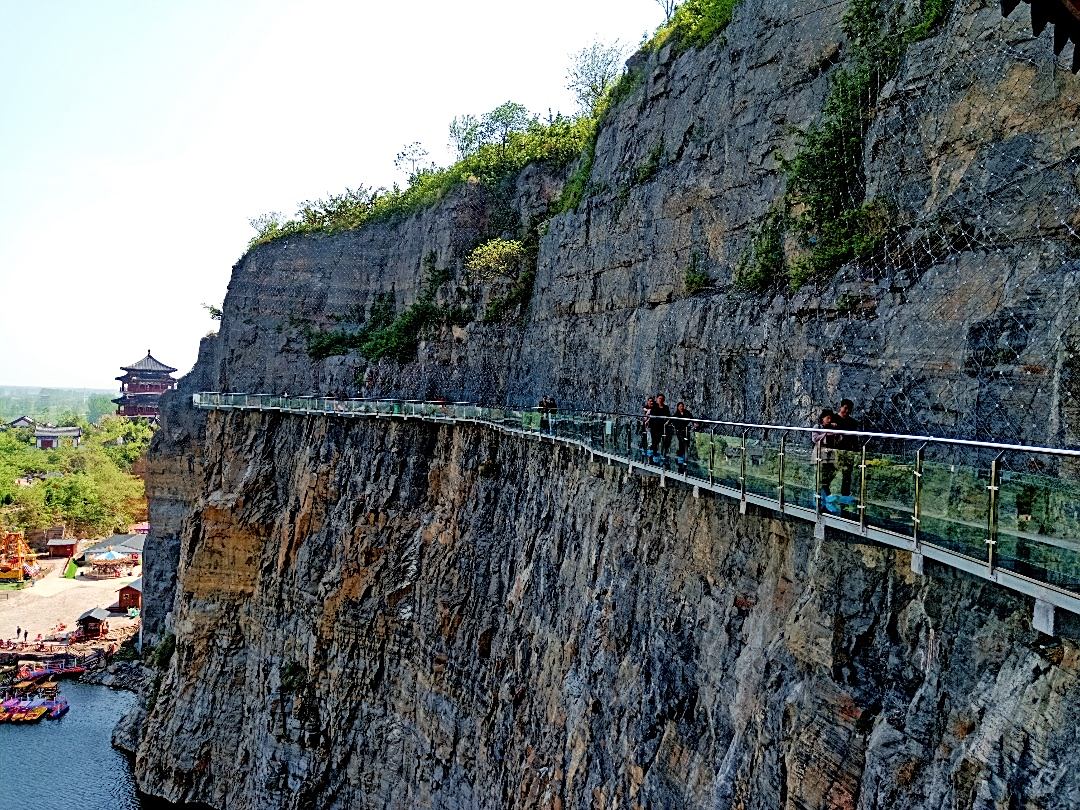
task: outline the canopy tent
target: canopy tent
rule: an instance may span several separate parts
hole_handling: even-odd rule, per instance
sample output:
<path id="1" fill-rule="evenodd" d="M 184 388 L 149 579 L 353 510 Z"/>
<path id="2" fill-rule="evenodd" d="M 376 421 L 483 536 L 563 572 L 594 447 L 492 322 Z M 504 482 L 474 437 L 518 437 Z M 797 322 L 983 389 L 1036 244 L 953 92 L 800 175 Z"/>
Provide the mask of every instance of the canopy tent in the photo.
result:
<path id="1" fill-rule="evenodd" d="M 90 564 L 94 573 L 103 575 L 116 577 L 120 576 L 122 568 L 132 565 L 132 561 L 128 556 L 111 549 L 103 553 L 90 558 Z"/>

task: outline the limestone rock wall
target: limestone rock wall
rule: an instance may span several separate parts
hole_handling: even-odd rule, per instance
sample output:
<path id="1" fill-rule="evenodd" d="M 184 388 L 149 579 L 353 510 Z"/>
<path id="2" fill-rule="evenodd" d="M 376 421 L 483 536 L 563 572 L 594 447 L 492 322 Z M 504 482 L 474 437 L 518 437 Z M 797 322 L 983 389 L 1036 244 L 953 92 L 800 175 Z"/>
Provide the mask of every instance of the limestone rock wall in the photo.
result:
<path id="1" fill-rule="evenodd" d="M 221 329 L 222 353 L 208 373 L 216 390 L 356 393 L 531 403 L 547 391 L 567 405 L 637 411 L 644 391 L 663 390 L 715 418 L 807 422 L 816 409 L 848 395 L 879 429 L 1055 445 L 1077 441 L 1080 386 L 1075 357 L 1080 356 L 1080 232 L 1077 118 L 1080 113 L 1080 79 L 1055 65 L 1047 36 L 1032 40 L 1021 14 L 1006 20 L 991 0 L 958 2 L 940 33 L 908 47 L 897 77 L 881 90 L 863 156 L 868 195 L 897 207 L 897 229 L 885 255 L 869 266 L 849 266 L 827 284 L 751 295 L 731 282 L 756 228 L 785 192 L 781 160 L 795 154 L 801 131 L 819 120 L 832 69 L 851 50 L 839 26 L 846 4 L 743 2 L 723 39 L 701 50 L 664 49 L 647 59 L 640 84 L 601 128 L 586 198 L 575 210 L 550 218 L 541 230 L 533 299 L 523 320 L 488 325 L 480 318 L 423 342 L 415 364 L 367 363 L 355 353 L 312 362 L 306 351 L 303 327 L 332 329 L 392 290 L 400 309 L 417 296 L 427 260 L 452 275 L 439 300 L 482 297 L 462 268 L 469 250 L 491 236 L 502 205 L 523 225 L 538 220 L 561 192 L 564 175 L 533 167 L 522 176 L 509 201 L 492 199 L 482 186 L 465 187 L 425 213 L 353 232 L 279 240 L 251 251 L 234 268 Z M 692 261 L 710 275 L 711 287 L 689 295 L 684 273 Z"/>
<path id="2" fill-rule="evenodd" d="M 1041 641 L 1028 624 L 1030 606 L 996 588 L 932 569 L 915 579 L 904 554 L 835 540 L 815 541 L 810 527 L 706 498 L 588 460 L 588 455 L 473 428 L 280 416 L 214 414 L 206 429 L 205 475 L 181 542 L 175 654 L 158 688 L 136 758 L 140 788 L 168 798 L 231 808 L 775 807 L 1072 807 L 1080 798 L 1075 759 L 1078 649 L 1069 640 Z"/>

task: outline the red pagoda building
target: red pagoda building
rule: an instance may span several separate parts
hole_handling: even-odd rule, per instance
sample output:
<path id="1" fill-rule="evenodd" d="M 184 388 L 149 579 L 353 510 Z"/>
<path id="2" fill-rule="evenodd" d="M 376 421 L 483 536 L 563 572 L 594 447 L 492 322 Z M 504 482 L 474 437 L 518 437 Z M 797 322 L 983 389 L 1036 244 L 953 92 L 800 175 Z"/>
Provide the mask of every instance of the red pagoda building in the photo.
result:
<path id="1" fill-rule="evenodd" d="M 158 401 L 162 393 L 175 388 L 176 382 L 170 375 L 178 369 L 168 366 L 153 358 L 148 350 L 146 357 L 127 367 L 121 367 L 125 374 L 116 378 L 121 384 L 121 396 L 113 401 L 118 405 L 117 414 L 122 416 L 148 418 L 155 421 L 159 414 Z"/>

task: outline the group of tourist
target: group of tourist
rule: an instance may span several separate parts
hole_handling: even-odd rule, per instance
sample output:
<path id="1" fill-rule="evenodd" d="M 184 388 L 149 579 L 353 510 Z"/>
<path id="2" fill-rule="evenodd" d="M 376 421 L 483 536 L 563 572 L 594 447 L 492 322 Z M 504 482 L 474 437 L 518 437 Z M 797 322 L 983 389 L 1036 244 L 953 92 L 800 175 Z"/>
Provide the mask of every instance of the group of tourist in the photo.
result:
<path id="1" fill-rule="evenodd" d="M 824 409 L 820 414 L 812 438 L 814 445 L 814 460 L 819 469 L 818 494 L 824 509 L 839 514 L 843 507 L 855 504 L 851 489 L 856 452 L 860 449 L 859 436 L 841 431 L 859 432 L 863 425 L 853 416 L 854 404 L 850 399 L 843 399 L 836 410 Z M 675 461 L 678 472 L 685 473 L 689 456 L 691 432 L 699 426 L 694 415 L 683 401 L 677 402 L 673 412 L 668 404 L 664 394 L 659 393 L 647 397 L 643 405 L 640 424 L 640 447 L 643 457 L 650 463 L 662 467 L 667 467 L 673 438 L 676 443 Z M 558 407 L 553 396 L 545 395 L 538 402 L 541 433 L 554 433 Z M 838 472 L 840 476 L 839 493 L 832 493 L 833 484 Z"/>
<path id="2" fill-rule="evenodd" d="M 695 426 L 694 415 L 682 401 L 677 402 L 674 414 L 670 409 L 663 394 L 647 397 L 643 407 L 641 439 L 642 450 L 650 463 L 666 467 L 673 437 L 677 440 L 676 463 L 679 472 L 685 472 L 690 442 L 691 431 Z"/>
<path id="3" fill-rule="evenodd" d="M 550 395 L 545 395 L 540 400 L 537 407 L 540 417 L 540 429 L 542 433 L 554 434 L 555 419 L 558 411 L 556 400 Z"/>
<path id="4" fill-rule="evenodd" d="M 819 430 L 812 434 L 815 450 L 815 460 L 819 466 L 818 494 L 824 508 L 830 512 L 839 514 L 844 506 L 851 506 L 856 502 L 850 491 L 855 463 L 855 453 L 860 449 L 858 436 L 834 431 L 858 431 L 862 429 L 860 422 L 853 416 L 854 405 L 850 399 L 842 399 L 837 410 L 825 409 L 819 415 L 818 424 Z M 832 485 L 838 471 L 840 475 L 840 490 L 838 494 L 832 492 Z"/>

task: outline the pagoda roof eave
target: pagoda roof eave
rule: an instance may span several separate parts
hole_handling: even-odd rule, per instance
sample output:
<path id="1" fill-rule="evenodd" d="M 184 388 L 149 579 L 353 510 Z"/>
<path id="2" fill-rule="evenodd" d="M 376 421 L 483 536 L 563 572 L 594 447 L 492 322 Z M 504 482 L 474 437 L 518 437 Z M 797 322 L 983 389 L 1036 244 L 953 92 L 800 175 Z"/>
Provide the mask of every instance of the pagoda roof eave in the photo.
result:
<path id="1" fill-rule="evenodd" d="M 121 369 L 127 372 L 158 372 L 170 374 L 178 370 L 163 363 L 151 356 L 149 349 L 146 356 L 130 366 L 122 366 Z"/>

